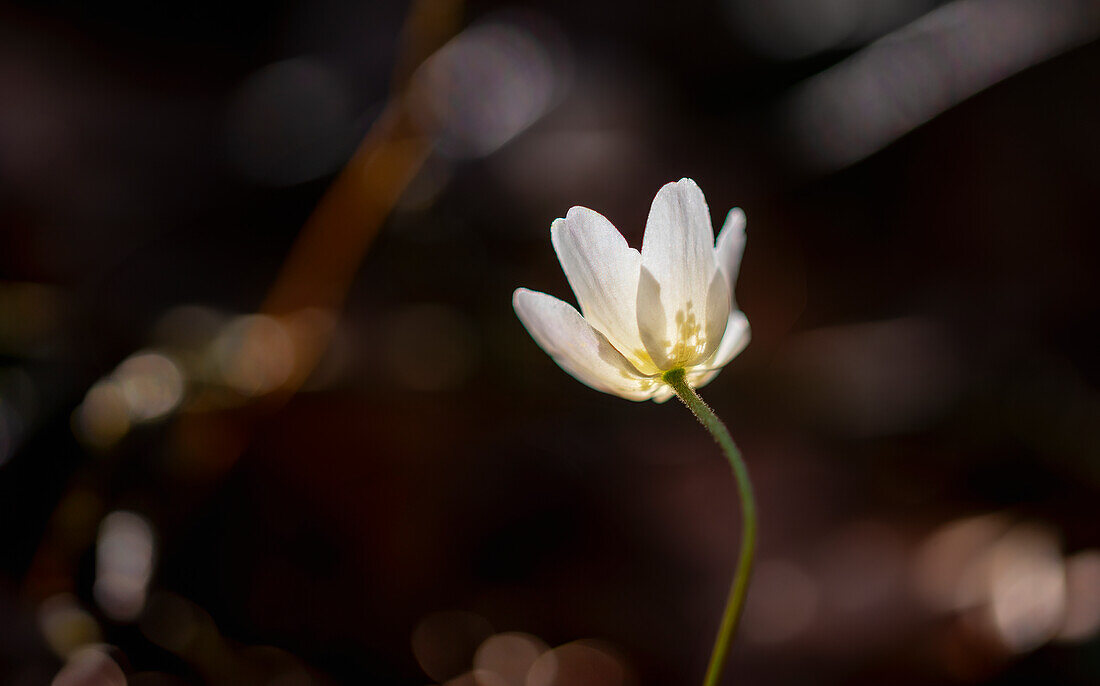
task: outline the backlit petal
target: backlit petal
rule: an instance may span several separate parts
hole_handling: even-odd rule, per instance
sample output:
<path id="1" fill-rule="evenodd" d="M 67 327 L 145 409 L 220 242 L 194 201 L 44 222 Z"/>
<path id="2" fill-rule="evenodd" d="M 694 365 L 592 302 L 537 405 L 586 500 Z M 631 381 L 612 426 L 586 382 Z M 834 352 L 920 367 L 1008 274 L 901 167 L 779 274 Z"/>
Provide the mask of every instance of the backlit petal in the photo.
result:
<path id="1" fill-rule="evenodd" d="M 551 240 L 567 278 L 577 298 L 580 309 L 588 323 L 604 334 L 611 343 L 638 368 L 647 373 L 657 372 L 644 353 L 639 333 L 635 311 L 641 257 L 638 251 L 630 247 L 616 228 L 603 215 L 583 207 L 571 208 L 565 218 L 554 221 L 551 228 Z"/>
<path id="2" fill-rule="evenodd" d="M 733 310 L 729 316 L 724 334 L 713 357 L 705 362 L 703 366 L 709 369 L 718 369 L 727 364 L 747 346 L 751 337 L 750 326 L 744 313 L 738 310 Z"/>
<path id="3" fill-rule="evenodd" d="M 652 204 L 645 231 L 641 253 L 642 263 L 650 270 L 662 287 L 662 297 L 669 315 L 686 308 L 689 303 L 701 313 L 716 265 L 715 256 L 715 241 L 708 209 L 702 192 L 692 179 L 683 179 L 678 182 L 667 184 L 659 190 Z"/>
<path id="4" fill-rule="evenodd" d="M 647 400 L 657 389 L 657 382 L 640 374 L 610 343 L 606 337 L 586 322 L 572 306 L 547 294 L 520 288 L 514 292 L 513 304 L 518 317 L 535 340 L 565 371 L 592 388 L 633 400 Z"/>
<path id="5" fill-rule="evenodd" d="M 688 375 L 687 381 L 693 388 L 698 389 L 703 387 L 711 381 L 720 373 L 721 369 L 708 369 L 693 373 Z"/>
<path id="6" fill-rule="evenodd" d="M 661 286 L 654 275 L 643 266 L 640 271 L 637 298 L 638 327 L 640 336 L 645 349 L 656 366 L 662 370 L 670 369 L 672 364 L 670 358 L 674 341 L 672 331 L 662 303 Z"/>
<path id="7" fill-rule="evenodd" d="M 639 285 L 638 316 L 642 339 L 654 360 L 662 369 L 692 364 L 710 355 L 718 343 L 707 340 L 708 333 L 716 331 L 720 338 L 728 310 L 716 312 L 729 297 L 719 288 L 712 288 L 717 270 L 714 237 L 707 206 L 701 190 L 691 179 L 683 179 L 661 188 L 654 199 L 647 222 L 641 255 L 643 268 L 649 272 L 659 288 L 650 288 L 648 293 L 642 293 L 643 283 Z M 658 331 L 655 322 L 659 304 L 665 320 L 663 331 Z M 717 317 L 715 322 L 708 321 L 712 314 Z M 653 295 L 659 291 L 659 301 Z"/>
<path id="8" fill-rule="evenodd" d="M 731 309 L 731 294 L 721 271 L 716 270 L 708 291 L 704 333 L 705 343 L 701 348 L 696 359 L 688 363 L 690 364 L 709 358 L 718 348 L 728 324 L 728 320 Z"/>
<path id="9" fill-rule="evenodd" d="M 745 213 L 739 208 L 733 208 L 728 214 L 722 229 L 717 237 L 716 251 L 717 263 L 719 268 L 725 276 L 730 295 L 731 304 L 736 308 L 735 288 L 745 243 L 745 232 L 746 220 Z"/>
<path id="10" fill-rule="evenodd" d="M 675 396 L 675 394 L 671 387 L 666 384 L 662 384 L 660 388 L 654 393 L 652 400 L 657 403 L 663 403 Z"/>

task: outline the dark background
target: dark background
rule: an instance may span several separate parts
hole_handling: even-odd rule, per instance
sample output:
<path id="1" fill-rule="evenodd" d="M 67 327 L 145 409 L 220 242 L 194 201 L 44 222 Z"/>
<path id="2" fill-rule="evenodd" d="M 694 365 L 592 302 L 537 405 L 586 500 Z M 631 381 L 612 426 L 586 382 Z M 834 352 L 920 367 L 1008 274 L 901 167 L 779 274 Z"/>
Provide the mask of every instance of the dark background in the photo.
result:
<path id="1" fill-rule="evenodd" d="M 198 1 L 186 3 L 0 3 L 0 682 L 26 684 L 57 684 L 375 684 L 689 684 L 701 678 L 737 551 L 736 490 L 718 451 L 684 408 L 602 396 L 567 377 L 529 338 L 511 310 L 511 291 L 520 284 L 573 300 L 547 238 L 549 223 L 577 204 L 601 211 L 638 247 L 650 201 L 661 184 L 690 175 L 705 191 L 716 223 L 735 205 L 748 213 L 748 241 L 736 296 L 754 328 L 752 345 L 703 391 L 740 443 L 757 486 L 761 523 L 757 573 L 726 681 L 743 684 L 1091 684 L 1100 676 L 1100 368 L 1097 357 L 1100 154 L 1100 10 L 1094 2 L 871 0 L 531 3 L 280 2 L 264 7 Z M 368 131 L 378 131 L 389 101 L 405 108 L 431 151 L 376 227 L 350 223 L 373 238 L 354 278 L 331 307 L 258 316 L 310 212 Z M 294 395 L 279 390 L 301 350 L 294 336 L 318 336 L 326 349 Z M 408 81 L 412 68 L 453 35 L 451 44 Z M 367 184 L 349 197 L 375 198 Z"/>

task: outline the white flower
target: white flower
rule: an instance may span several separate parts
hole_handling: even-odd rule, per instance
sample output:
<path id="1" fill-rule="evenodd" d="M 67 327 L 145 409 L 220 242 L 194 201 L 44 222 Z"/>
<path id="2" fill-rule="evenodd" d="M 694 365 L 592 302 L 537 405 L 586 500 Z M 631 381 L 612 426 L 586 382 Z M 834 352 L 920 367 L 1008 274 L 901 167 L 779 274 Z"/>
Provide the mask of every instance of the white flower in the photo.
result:
<path id="1" fill-rule="evenodd" d="M 602 215 L 584 207 L 575 207 L 551 225 L 551 241 L 582 312 L 552 296 L 520 287 L 512 298 L 517 315 L 535 340 L 564 370 L 591 388 L 637 401 L 652 399 L 661 403 L 673 396 L 673 389 L 661 379 L 664 372 L 684 368 L 688 383 L 697 388 L 707 383 L 749 343 L 749 323 L 734 301 L 733 292 L 745 240 L 745 214 L 739 209 L 730 210 L 716 243 L 704 195 L 695 182 L 686 178 L 660 188 L 650 209 L 641 251 L 631 248 L 615 227 Z"/>

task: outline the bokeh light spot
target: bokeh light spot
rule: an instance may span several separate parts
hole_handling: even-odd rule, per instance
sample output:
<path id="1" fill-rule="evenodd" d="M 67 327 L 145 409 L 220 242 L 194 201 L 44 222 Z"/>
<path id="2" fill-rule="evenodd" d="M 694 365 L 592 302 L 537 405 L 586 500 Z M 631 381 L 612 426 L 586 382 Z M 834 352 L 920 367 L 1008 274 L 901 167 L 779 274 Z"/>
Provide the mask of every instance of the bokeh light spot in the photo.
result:
<path id="1" fill-rule="evenodd" d="M 538 658 L 550 648 L 538 638 L 528 634 L 517 632 L 510 632 L 495 635 L 486 640 L 478 649 L 474 658 L 475 673 L 481 686 L 524 686 L 530 668 Z"/>
<path id="2" fill-rule="evenodd" d="M 609 651 L 594 643 L 586 641 L 576 641 L 558 647 L 541 655 L 533 664 L 528 674 L 525 686 L 620 686 L 626 682 L 626 672 L 622 662 Z"/>
<path id="3" fill-rule="evenodd" d="M 73 413 L 72 426 L 75 435 L 85 444 L 98 449 L 108 448 L 119 440 L 129 431 L 131 424 L 129 405 L 119 384 L 111 380 L 105 380 L 97 383 L 90 388 L 83 401 Z"/>
<path id="4" fill-rule="evenodd" d="M 1080 642 L 1090 639 L 1100 631 L 1100 550 L 1086 550 L 1073 555 L 1066 559 L 1066 613 L 1062 626 L 1057 639 L 1067 642 Z"/>
<path id="5" fill-rule="evenodd" d="M 765 2 L 750 0 L 725 0 L 734 29 L 746 42 L 761 54 L 780 59 L 798 59 L 836 46 L 856 44 L 872 38 L 921 13 L 931 4 L 931 0 L 772 0 Z"/>
<path id="6" fill-rule="evenodd" d="M 439 146 L 443 152 L 456 156 L 483 156 L 495 151 L 540 118 L 550 105 L 560 80 L 553 58 L 544 44 L 530 31 L 512 22 L 496 21 L 469 28 L 445 45 L 418 70 L 411 84 L 410 101 L 415 116 L 422 120 L 426 129 L 440 131 Z"/>
<path id="7" fill-rule="evenodd" d="M 93 616 L 80 606 L 74 595 L 67 593 L 62 593 L 47 598 L 39 605 L 37 615 L 39 627 L 49 646 L 58 656 L 65 658 L 81 647 L 101 641 L 102 635 L 99 625 Z"/>
<path id="8" fill-rule="evenodd" d="M 171 358 L 161 353 L 153 352 L 136 353 L 124 361 L 116 369 L 113 376 L 126 402 L 131 419 L 136 422 L 151 421 L 165 416 L 177 407 L 183 398 L 184 388 L 184 376 L 178 364 Z"/>
<path id="9" fill-rule="evenodd" d="M 411 644 L 413 654 L 421 668 L 429 677 L 441 683 L 469 671 L 473 663 L 475 651 L 492 633 L 492 627 L 486 619 L 470 612 L 460 611 L 446 611 L 431 614 L 422 619 L 412 633 Z"/>
<path id="10" fill-rule="evenodd" d="M 124 511 L 116 511 L 107 515 L 100 524 L 96 552 L 96 577 L 93 588 L 94 597 L 107 616 L 118 621 L 130 621 L 136 618 L 144 606 L 147 587 L 153 571 L 155 549 L 153 528 L 147 519 L 136 513 Z"/>
<path id="11" fill-rule="evenodd" d="M 243 395 L 254 396 L 266 394 L 278 388 L 289 379 L 294 369 L 295 351 L 292 339 L 285 326 L 275 318 L 265 315 L 244 315 L 233 320 L 214 341 L 213 352 L 217 368 L 224 383 Z"/>
<path id="12" fill-rule="evenodd" d="M 1052 638 L 1062 626 L 1066 597 L 1066 574 L 1056 535 L 1046 528 L 1035 525 L 1018 525 L 1008 532 L 996 545 L 991 554 L 990 587 L 992 616 L 998 633 L 1007 647 L 1018 652 L 1030 650 Z"/>
<path id="13" fill-rule="evenodd" d="M 959 611 L 980 605 L 986 600 L 986 584 L 989 551 L 997 540 L 1010 526 L 1008 518 L 1000 514 L 986 514 L 952 521 L 933 532 L 921 545 L 914 568 L 916 589 L 923 601 L 932 609 L 939 612 Z"/>
<path id="14" fill-rule="evenodd" d="M 127 679 L 121 667 L 102 649 L 98 647 L 87 647 L 80 650 L 71 655 L 66 663 L 51 682 L 51 686 L 127 686 Z"/>

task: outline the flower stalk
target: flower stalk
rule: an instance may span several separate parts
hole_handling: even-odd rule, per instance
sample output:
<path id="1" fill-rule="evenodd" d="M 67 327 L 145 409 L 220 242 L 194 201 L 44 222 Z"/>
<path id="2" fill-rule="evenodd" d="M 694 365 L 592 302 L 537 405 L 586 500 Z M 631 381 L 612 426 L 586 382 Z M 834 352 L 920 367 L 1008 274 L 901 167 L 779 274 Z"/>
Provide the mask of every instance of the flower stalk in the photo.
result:
<path id="1" fill-rule="evenodd" d="M 743 528 L 738 566 L 728 596 L 704 681 L 704 686 L 719 686 L 731 645 L 740 620 L 753 566 L 757 525 L 755 500 L 751 483 L 746 466 L 737 447 L 724 424 L 687 381 L 685 369 L 677 368 L 663 373 L 662 378 L 713 437 L 730 463 L 740 495 Z"/>

